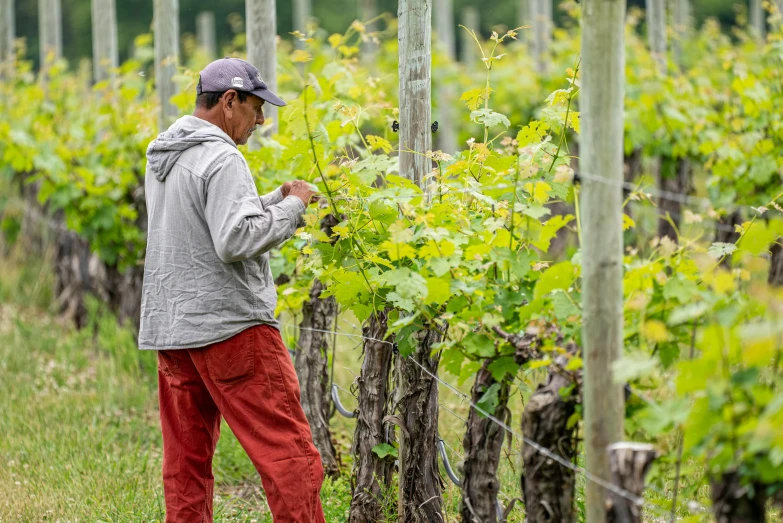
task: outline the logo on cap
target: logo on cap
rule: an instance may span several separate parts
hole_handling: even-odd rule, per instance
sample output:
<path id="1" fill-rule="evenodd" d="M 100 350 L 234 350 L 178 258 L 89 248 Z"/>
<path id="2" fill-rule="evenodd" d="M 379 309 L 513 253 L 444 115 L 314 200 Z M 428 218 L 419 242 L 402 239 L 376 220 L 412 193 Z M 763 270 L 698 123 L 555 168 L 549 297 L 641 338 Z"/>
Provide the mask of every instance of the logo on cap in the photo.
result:
<path id="1" fill-rule="evenodd" d="M 245 86 L 241 77 L 233 77 L 232 81 L 231 83 L 233 87 L 243 88 Z"/>
<path id="2" fill-rule="evenodd" d="M 256 76 L 257 78 L 260 82 L 263 81 L 261 77 L 260 72 L 257 72 Z"/>

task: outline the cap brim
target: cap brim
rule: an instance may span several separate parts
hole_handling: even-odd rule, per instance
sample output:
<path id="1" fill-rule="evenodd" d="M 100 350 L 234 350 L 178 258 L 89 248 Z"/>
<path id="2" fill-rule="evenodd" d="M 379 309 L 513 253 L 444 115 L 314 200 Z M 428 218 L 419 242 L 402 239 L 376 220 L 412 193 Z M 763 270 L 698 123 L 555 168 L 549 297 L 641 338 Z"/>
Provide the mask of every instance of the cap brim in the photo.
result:
<path id="1" fill-rule="evenodd" d="M 276 106 L 280 107 L 288 105 L 284 101 L 271 91 L 268 89 L 261 89 L 250 92 L 254 95 Z"/>

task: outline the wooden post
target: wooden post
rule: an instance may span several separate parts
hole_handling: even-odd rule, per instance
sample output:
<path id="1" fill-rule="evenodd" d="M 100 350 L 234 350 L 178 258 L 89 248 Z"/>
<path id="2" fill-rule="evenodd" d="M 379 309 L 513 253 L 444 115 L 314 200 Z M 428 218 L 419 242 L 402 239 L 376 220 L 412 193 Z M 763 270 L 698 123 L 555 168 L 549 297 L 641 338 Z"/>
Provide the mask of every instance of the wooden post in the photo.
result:
<path id="1" fill-rule="evenodd" d="M 98 82 L 109 79 L 113 70 L 119 66 L 117 31 L 116 7 L 115 0 L 92 0 L 91 4 L 92 10 L 93 71 L 94 82 Z"/>
<path id="2" fill-rule="evenodd" d="M 749 25 L 755 37 L 763 41 L 766 37 L 766 18 L 763 6 L 763 0 L 750 0 L 749 9 Z"/>
<path id="3" fill-rule="evenodd" d="M 456 47 L 454 25 L 453 4 L 453 0 L 434 0 L 433 7 L 436 37 L 441 49 L 450 60 L 456 60 Z"/>
<path id="4" fill-rule="evenodd" d="M 630 494 L 642 498 L 644 489 L 644 481 L 650 467 L 658 454 L 652 445 L 628 442 L 622 442 L 610 445 L 607 449 L 612 477 L 612 483 Z M 636 504 L 627 498 L 611 491 L 607 505 L 607 523 L 642 523 L 642 506 Z"/>
<path id="5" fill-rule="evenodd" d="M 176 92 L 176 87 L 172 79 L 176 75 L 179 56 L 179 0 L 154 0 L 154 40 L 155 62 L 155 83 L 161 107 L 159 117 L 159 128 L 162 132 L 171 125 L 178 115 L 178 109 L 169 101 Z"/>
<path id="6" fill-rule="evenodd" d="M 528 0 L 530 12 L 529 19 L 532 26 L 532 32 L 531 53 L 534 59 L 536 70 L 541 74 L 545 73 L 547 68 L 547 56 L 552 38 L 552 0 Z"/>
<path id="7" fill-rule="evenodd" d="M 360 21 L 366 24 L 366 32 L 373 32 L 377 30 L 377 22 L 367 23 L 378 17 L 378 11 L 377 0 L 359 0 L 359 11 Z M 372 68 L 375 60 L 374 56 L 377 50 L 377 45 L 371 41 L 363 41 L 361 58 L 364 65 Z"/>
<path id="8" fill-rule="evenodd" d="M 39 0 L 39 36 L 40 62 L 41 70 L 45 72 L 51 59 L 58 60 L 62 57 L 62 31 L 61 0 Z"/>
<path id="9" fill-rule="evenodd" d="M 14 45 L 15 39 L 15 19 L 14 0 L 0 0 L 0 78 L 9 76 L 15 60 L 15 49 Z"/>
<path id="10" fill-rule="evenodd" d="M 271 91 L 276 91 L 276 0 L 246 0 L 247 60 L 258 68 L 263 80 Z M 270 104 L 264 104 L 265 119 L 272 122 L 269 134 L 274 134 L 278 131 L 277 108 Z M 251 150 L 258 149 L 258 141 L 251 140 L 248 145 Z"/>
<path id="11" fill-rule="evenodd" d="M 217 48 L 215 26 L 215 17 L 213 12 L 209 11 L 205 11 L 198 14 L 196 20 L 196 27 L 198 46 L 200 49 L 210 61 L 214 60 L 217 55 Z"/>
<path id="12" fill-rule="evenodd" d="M 422 154 L 431 149 L 431 15 L 430 2 L 426 0 L 400 0 L 398 10 L 399 51 L 398 66 L 399 73 L 400 135 L 400 175 L 421 186 L 424 178 L 431 171 L 431 161 Z M 415 154 L 405 151 L 414 151 L 421 154 Z"/>
<path id="13" fill-rule="evenodd" d="M 442 510 L 442 485 L 439 475 L 436 446 L 438 438 L 438 382 L 422 370 L 437 376 L 440 353 L 432 354 L 432 345 L 442 340 L 442 333 L 435 325 L 429 325 L 413 335 L 414 353 L 400 356 L 398 371 L 397 404 L 400 410 L 399 491 L 399 519 L 406 522 L 444 521 Z M 431 161 L 423 154 L 431 148 L 430 112 L 431 96 L 431 0 L 399 0 L 398 7 L 400 132 L 400 175 L 422 187 L 425 177 L 431 170 Z"/>
<path id="14" fill-rule="evenodd" d="M 623 387 L 612 380 L 612 363 L 622 355 L 623 335 L 622 257 L 623 253 L 622 209 L 623 155 L 624 125 L 623 121 L 625 74 L 624 34 L 625 0 L 584 0 L 582 28 L 582 81 L 581 106 L 583 131 L 580 135 L 581 170 L 591 176 L 584 180 L 582 197 L 583 251 L 582 263 L 583 285 L 584 402 L 584 418 L 586 467 L 589 472 L 605 479 L 609 478 L 607 446 L 621 440 L 623 435 Z M 586 484 L 587 523 L 605 523 L 605 510 L 606 490 L 593 482 Z M 594 176 L 607 182 L 594 181 Z"/>
<path id="15" fill-rule="evenodd" d="M 460 28 L 462 57 L 463 64 L 474 65 L 478 57 L 477 45 L 469 32 L 464 29 Z M 472 6 L 465 6 L 462 11 L 462 25 L 466 28 L 474 32 L 480 37 L 480 14 L 478 9 Z"/>
<path id="16" fill-rule="evenodd" d="M 674 0 L 674 7 L 673 18 L 674 30 L 676 37 L 674 41 L 673 49 L 675 62 L 681 66 L 682 62 L 683 43 L 688 36 L 690 28 L 690 4 L 689 0 Z"/>
<path id="17" fill-rule="evenodd" d="M 456 93 L 453 82 L 439 82 L 436 98 L 437 107 L 433 118 L 439 122 L 439 126 L 436 136 L 436 148 L 453 155 L 457 151 L 454 112 Z M 453 0 L 434 0 L 433 6 L 436 35 L 438 46 L 448 59 L 449 68 L 456 58 L 455 31 L 455 22 L 453 14 Z"/>
<path id="18" fill-rule="evenodd" d="M 649 47 L 652 56 L 659 68 L 659 74 L 665 74 L 666 70 L 666 54 L 667 50 L 666 33 L 666 17 L 665 0 L 647 0 L 646 9 L 646 17 Z"/>
<path id="19" fill-rule="evenodd" d="M 293 5 L 293 27 L 294 29 L 306 34 L 308 22 L 311 16 L 311 4 L 310 0 L 294 0 Z"/>
<path id="20" fill-rule="evenodd" d="M 534 0 L 517 0 L 517 26 L 520 27 L 529 26 L 532 24 L 531 17 L 532 11 L 531 2 Z M 529 42 L 532 40 L 531 35 L 531 28 L 523 29 L 517 37 L 520 42 Z"/>

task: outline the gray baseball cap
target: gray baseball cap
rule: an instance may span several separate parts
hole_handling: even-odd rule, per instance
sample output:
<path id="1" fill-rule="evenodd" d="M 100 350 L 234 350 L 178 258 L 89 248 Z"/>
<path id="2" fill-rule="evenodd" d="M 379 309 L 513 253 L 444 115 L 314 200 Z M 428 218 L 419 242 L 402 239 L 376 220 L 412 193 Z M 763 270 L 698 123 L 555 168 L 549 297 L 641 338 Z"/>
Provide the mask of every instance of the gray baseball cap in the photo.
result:
<path id="1" fill-rule="evenodd" d="M 269 89 L 261 77 L 258 69 L 247 61 L 237 58 L 227 57 L 213 61 L 201 71 L 197 90 L 198 95 L 204 92 L 224 92 L 231 89 L 250 93 L 276 106 L 286 106 L 285 102 Z"/>

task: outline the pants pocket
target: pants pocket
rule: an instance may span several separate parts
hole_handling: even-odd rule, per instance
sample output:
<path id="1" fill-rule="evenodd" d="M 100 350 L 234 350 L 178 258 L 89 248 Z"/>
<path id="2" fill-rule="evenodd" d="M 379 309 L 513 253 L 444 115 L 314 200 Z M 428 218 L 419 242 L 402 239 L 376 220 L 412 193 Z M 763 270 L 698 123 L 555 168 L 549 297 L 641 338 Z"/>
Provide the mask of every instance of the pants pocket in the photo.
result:
<path id="1" fill-rule="evenodd" d="M 255 345 L 254 341 L 255 329 L 250 328 L 222 342 L 217 343 L 205 349 L 205 360 L 209 376 L 215 383 L 228 384 L 236 383 L 252 377 L 255 373 Z"/>
<path id="2" fill-rule="evenodd" d="M 176 351 L 168 351 L 162 350 L 158 352 L 158 368 L 165 376 L 172 377 L 179 367 L 179 362 L 176 355 L 175 356 Z"/>

